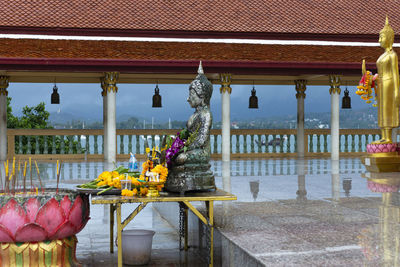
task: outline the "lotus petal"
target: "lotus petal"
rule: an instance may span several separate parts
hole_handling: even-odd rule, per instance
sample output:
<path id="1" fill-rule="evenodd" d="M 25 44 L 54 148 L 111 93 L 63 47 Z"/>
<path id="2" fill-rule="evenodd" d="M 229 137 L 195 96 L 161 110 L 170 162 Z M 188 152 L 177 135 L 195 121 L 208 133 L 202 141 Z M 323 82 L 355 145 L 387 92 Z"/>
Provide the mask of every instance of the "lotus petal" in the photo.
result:
<path id="1" fill-rule="evenodd" d="M 83 195 L 83 199 L 82 197 L 84 204 L 84 209 L 83 213 L 85 214 L 84 217 L 85 218 L 89 219 L 90 210 L 89 197 L 88 195 Z"/>
<path id="2" fill-rule="evenodd" d="M 28 223 L 17 230 L 16 234 L 16 238 L 15 238 L 17 242 L 40 241 L 42 241 L 47 239 L 47 234 L 44 228 L 39 225 L 35 223 Z"/>
<path id="3" fill-rule="evenodd" d="M 64 212 L 66 218 L 70 217 L 69 216 L 70 211 L 71 207 L 71 201 L 68 196 L 64 196 L 64 198 L 60 201 L 60 205 Z"/>
<path id="4" fill-rule="evenodd" d="M 34 221 L 35 223 L 36 216 L 40 207 L 40 203 L 38 199 L 36 198 L 30 198 L 29 200 L 24 203 L 24 205 L 27 215 L 29 222 L 33 223 Z"/>
<path id="5" fill-rule="evenodd" d="M 79 195 L 75 200 L 71 209 L 69 216 L 69 221 L 73 224 L 75 228 L 78 228 L 82 223 L 84 219 L 83 217 L 85 213 L 82 211 L 83 205 L 83 201 L 81 197 Z"/>
<path id="6" fill-rule="evenodd" d="M 12 198 L 8 201 L 6 205 L 3 206 L 0 210 L 0 224 L 4 226 L 11 233 L 14 238 L 16 231 L 16 230 L 25 224 L 28 223 L 28 218 L 26 214 L 24 209 L 20 206 L 16 200 Z"/>
<path id="7" fill-rule="evenodd" d="M 36 218 L 36 222 L 40 225 L 45 229 L 49 236 L 52 236 L 61 224 L 64 223 L 65 219 L 64 213 L 62 209 L 59 205 L 58 201 L 53 198 L 52 198 L 40 208 L 37 214 Z"/>
<path id="8" fill-rule="evenodd" d="M 62 225 L 61 224 L 55 232 L 54 235 L 49 238 L 51 239 L 62 239 L 70 236 L 75 234 L 76 233 L 74 225 L 69 221 L 65 221 Z"/>
<path id="9" fill-rule="evenodd" d="M 87 217 L 80 226 L 76 228 L 76 232 L 75 232 L 76 234 L 80 232 L 85 226 L 89 220 L 90 218 L 91 217 Z"/>
<path id="10" fill-rule="evenodd" d="M 0 225 L 0 242 L 15 242 L 15 239 L 13 237 L 11 232 L 6 228 L 2 225 Z"/>

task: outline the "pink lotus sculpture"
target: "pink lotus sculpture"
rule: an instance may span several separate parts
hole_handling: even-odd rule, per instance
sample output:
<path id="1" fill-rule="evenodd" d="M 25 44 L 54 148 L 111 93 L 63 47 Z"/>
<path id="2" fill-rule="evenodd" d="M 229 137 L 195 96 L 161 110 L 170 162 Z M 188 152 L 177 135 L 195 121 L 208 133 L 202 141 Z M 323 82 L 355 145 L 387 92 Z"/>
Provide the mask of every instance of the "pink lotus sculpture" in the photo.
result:
<path id="1" fill-rule="evenodd" d="M 367 153 L 385 153 L 396 152 L 398 147 L 398 144 L 396 143 L 391 143 L 389 144 L 368 144 L 367 147 Z"/>
<path id="2" fill-rule="evenodd" d="M 396 185 L 381 184 L 368 180 L 367 183 L 368 188 L 373 192 L 386 193 L 390 192 L 395 193 L 393 192 L 398 192 L 400 186 Z"/>
<path id="3" fill-rule="evenodd" d="M 0 242 L 22 242 L 39 241 L 61 239 L 74 235 L 82 230 L 89 219 L 89 201 L 87 195 L 75 193 L 74 191 L 64 190 L 60 190 L 58 194 L 52 193 L 47 190 L 44 194 L 34 195 L 6 195 L 1 198 L 0 221 Z"/>

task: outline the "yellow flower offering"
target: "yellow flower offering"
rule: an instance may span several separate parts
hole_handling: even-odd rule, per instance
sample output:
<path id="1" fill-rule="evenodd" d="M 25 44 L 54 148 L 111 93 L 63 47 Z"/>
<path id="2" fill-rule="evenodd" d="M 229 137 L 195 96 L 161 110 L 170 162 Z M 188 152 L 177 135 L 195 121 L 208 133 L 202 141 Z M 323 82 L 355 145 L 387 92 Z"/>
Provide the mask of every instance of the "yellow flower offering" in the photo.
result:
<path id="1" fill-rule="evenodd" d="M 124 189 L 121 191 L 121 195 L 124 196 L 133 196 L 134 194 L 134 192 L 130 190 L 126 189 Z"/>
<path id="2" fill-rule="evenodd" d="M 146 188 L 140 188 L 140 195 L 144 196 L 148 193 L 148 189 Z"/>

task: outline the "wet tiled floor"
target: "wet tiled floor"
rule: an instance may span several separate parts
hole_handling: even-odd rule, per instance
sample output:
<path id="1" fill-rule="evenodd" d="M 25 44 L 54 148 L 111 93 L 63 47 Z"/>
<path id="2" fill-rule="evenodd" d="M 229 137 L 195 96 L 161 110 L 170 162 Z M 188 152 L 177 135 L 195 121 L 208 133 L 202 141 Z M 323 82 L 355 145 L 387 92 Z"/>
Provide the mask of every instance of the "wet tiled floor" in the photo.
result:
<path id="1" fill-rule="evenodd" d="M 233 244 L 239 247 L 262 265 L 271 266 L 400 266 L 400 193 L 396 192 L 377 193 L 370 190 L 366 178 L 362 177 L 365 169 L 358 158 L 345 158 L 334 164 L 328 159 L 309 159 L 305 160 L 287 159 L 237 160 L 231 162 L 231 173 L 230 188 L 222 188 L 226 185 L 221 177 L 221 161 L 212 161 L 212 168 L 216 176 L 216 183 L 219 188 L 229 190 L 239 198 L 230 204 L 215 203 L 215 220 L 220 232 Z M 176 226 L 171 225 L 158 214 L 151 206 L 147 206 L 127 227 L 152 229 L 156 231 L 153 242 L 152 259 L 150 266 L 206 266 L 192 250 L 187 253 L 180 251 Z M 85 266 L 116 266 L 116 253 L 109 254 L 108 217 L 108 210 L 101 205 L 91 205 L 91 219 L 82 232 L 78 234 L 78 243 L 77 256 Z M 70 187 L 96 177 L 104 168 L 102 163 L 92 162 L 88 163 L 67 163 L 63 164 L 62 187 Z M 40 168 L 47 186 L 51 187 L 55 185 L 53 163 L 40 163 Z M 224 266 L 252 266 L 245 263 L 246 258 L 239 258 L 233 253 L 224 254 Z M 135 206 L 124 205 L 122 210 L 125 214 Z"/>

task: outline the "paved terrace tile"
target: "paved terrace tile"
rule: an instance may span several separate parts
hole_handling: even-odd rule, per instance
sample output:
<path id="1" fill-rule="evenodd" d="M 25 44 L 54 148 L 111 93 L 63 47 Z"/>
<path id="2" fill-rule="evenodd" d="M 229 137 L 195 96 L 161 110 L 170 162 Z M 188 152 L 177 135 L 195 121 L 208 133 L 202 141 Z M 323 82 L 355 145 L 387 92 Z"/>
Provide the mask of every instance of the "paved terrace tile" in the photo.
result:
<path id="1" fill-rule="evenodd" d="M 330 171 L 330 160 L 322 159 L 312 159 L 304 161 L 272 159 L 274 160 L 239 160 L 231 162 L 231 192 L 238 196 L 238 200 L 230 203 L 215 202 L 215 222 L 221 234 L 264 266 L 366 266 L 399 265 L 400 215 L 400 193 L 372 193 L 367 186 L 367 180 L 361 176 L 365 170 L 358 159 L 341 159 L 339 175 L 332 175 Z M 205 266 L 191 249 L 187 254 L 179 251 L 176 227 L 165 220 L 151 206 L 147 206 L 127 227 L 154 229 L 156 233 L 153 241 L 152 260 L 149 266 Z M 87 266 L 116 266 L 116 253 L 109 254 L 108 220 L 109 216 L 101 205 L 91 205 L 91 219 L 88 224 L 78 236 L 77 257 Z M 64 187 L 69 187 L 97 176 L 102 170 L 101 163 L 88 163 L 87 166 L 66 163 L 62 180 Z M 221 166 L 220 161 L 212 161 L 212 168 L 216 176 L 216 185 L 222 189 Z M 53 166 L 43 162 L 40 166 L 51 174 Z M 351 180 L 351 190 L 345 189 L 343 182 L 344 178 Z M 49 174 L 46 181 L 47 186 L 54 186 L 54 181 Z M 134 208 L 123 205 L 123 214 Z M 224 262 L 233 262 L 227 258 Z"/>

